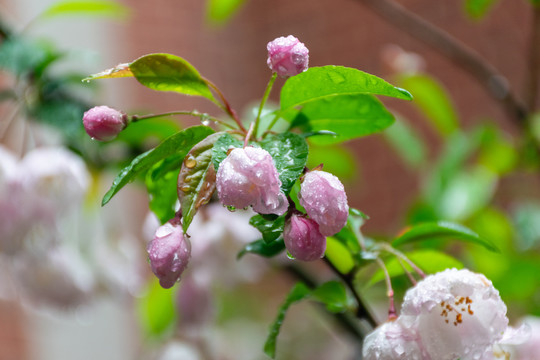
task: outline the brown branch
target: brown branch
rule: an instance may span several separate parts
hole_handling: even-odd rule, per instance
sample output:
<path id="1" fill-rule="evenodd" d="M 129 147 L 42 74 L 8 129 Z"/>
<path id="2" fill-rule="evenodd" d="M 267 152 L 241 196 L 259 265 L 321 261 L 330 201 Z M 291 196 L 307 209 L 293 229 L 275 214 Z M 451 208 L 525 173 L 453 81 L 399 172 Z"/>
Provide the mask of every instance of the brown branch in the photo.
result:
<path id="1" fill-rule="evenodd" d="M 358 326 L 353 317 L 349 317 L 346 313 L 329 313 L 325 306 L 320 307 L 330 315 L 333 316 L 336 321 L 341 327 L 345 331 L 351 335 L 354 338 L 362 342 L 367 334 L 365 330 Z M 298 267 L 293 265 L 283 266 L 284 270 L 296 279 L 300 280 L 307 286 L 311 289 L 317 288 L 317 284 L 313 278 Z"/>
<path id="2" fill-rule="evenodd" d="M 356 316 L 361 319 L 365 319 L 369 324 L 373 328 L 377 328 L 378 324 L 373 315 L 368 309 L 364 302 L 359 295 L 353 283 L 351 274 L 342 274 L 327 257 L 324 257 L 323 260 L 335 274 L 337 274 L 349 289 L 353 295 L 356 301 L 358 306 Z"/>
<path id="3" fill-rule="evenodd" d="M 524 129 L 528 127 L 527 123 L 528 111 L 512 91 L 505 77 L 496 70 L 493 66 L 482 59 L 479 54 L 446 32 L 430 23 L 392 0 L 356 0 L 369 8 L 382 18 L 418 40 L 421 41 L 447 58 L 478 81 L 487 93 L 501 104 L 509 115 Z"/>
<path id="4" fill-rule="evenodd" d="M 538 84 L 540 72 L 540 7 L 534 7 L 532 24 L 529 47 L 528 72 L 526 79 L 526 87 L 525 91 L 528 110 L 531 112 L 535 110 L 538 93 Z"/>

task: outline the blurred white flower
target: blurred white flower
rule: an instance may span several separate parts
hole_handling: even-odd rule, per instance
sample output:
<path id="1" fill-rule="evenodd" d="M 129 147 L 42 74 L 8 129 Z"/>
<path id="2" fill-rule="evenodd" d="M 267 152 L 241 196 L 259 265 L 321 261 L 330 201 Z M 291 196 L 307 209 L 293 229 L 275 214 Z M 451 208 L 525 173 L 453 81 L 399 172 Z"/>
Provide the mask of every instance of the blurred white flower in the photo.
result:
<path id="1" fill-rule="evenodd" d="M 33 253 L 27 252 L 17 258 L 14 263 L 14 270 L 15 280 L 31 302 L 61 308 L 75 307 L 88 300 L 89 295 L 95 286 L 94 279 L 89 267 L 84 263 L 77 252 L 65 247 L 55 247 L 43 252 Z"/>

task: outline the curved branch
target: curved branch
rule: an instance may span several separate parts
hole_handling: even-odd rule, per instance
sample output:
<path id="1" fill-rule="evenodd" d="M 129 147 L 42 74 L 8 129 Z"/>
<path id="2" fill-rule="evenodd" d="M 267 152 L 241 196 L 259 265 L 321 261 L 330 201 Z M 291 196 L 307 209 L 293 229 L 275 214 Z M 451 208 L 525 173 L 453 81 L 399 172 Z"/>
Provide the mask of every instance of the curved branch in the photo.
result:
<path id="1" fill-rule="evenodd" d="M 447 58 L 478 81 L 487 93 L 501 104 L 509 115 L 524 129 L 528 127 L 527 122 L 528 112 L 526 108 L 512 91 L 505 77 L 501 74 L 490 64 L 481 58 L 479 54 L 446 32 L 430 23 L 392 0 L 357 0 L 385 20 L 394 25 L 404 32 L 421 41 Z"/>
<path id="2" fill-rule="evenodd" d="M 530 112 L 535 111 L 538 92 L 538 86 L 540 71 L 540 7 L 534 7 L 533 14 L 533 18 L 530 38 L 528 66 L 528 75 L 526 78 L 527 83 L 525 88 L 526 94 L 527 106 Z"/>

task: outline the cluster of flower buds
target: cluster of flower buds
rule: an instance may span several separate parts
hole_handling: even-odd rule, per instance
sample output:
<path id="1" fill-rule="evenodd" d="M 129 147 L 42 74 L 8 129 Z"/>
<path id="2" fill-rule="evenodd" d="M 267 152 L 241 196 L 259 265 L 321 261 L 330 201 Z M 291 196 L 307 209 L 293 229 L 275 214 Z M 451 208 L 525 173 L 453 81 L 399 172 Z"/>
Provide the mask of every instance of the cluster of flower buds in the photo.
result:
<path id="1" fill-rule="evenodd" d="M 396 319 L 382 325 L 366 337 L 363 348 L 363 357 L 367 360 L 396 360 L 400 359 L 427 360 L 433 359 L 444 360 L 482 360 L 493 359 L 493 348 L 503 337 L 508 328 L 507 308 L 490 281 L 483 275 L 466 270 L 449 269 L 442 272 L 429 276 L 407 291 L 403 302 L 401 315 Z"/>
<path id="2" fill-rule="evenodd" d="M 246 134 L 245 147 L 230 149 L 226 157 L 219 165 L 215 178 L 215 189 L 222 205 L 235 208 L 251 208 L 259 214 L 285 216 L 283 239 L 288 252 L 298 260 L 313 261 L 322 258 L 326 249 L 326 236 L 331 236 L 340 231 L 347 222 L 348 212 L 347 197 L 342 184 L 334 175 L 318 170 L 310 171 L 303 175 L 299 200 L 308 214 L 300 213 L 282 189 L 282 183 L 272 155 L 267 151 L 256 146 L 247 146 L 250 135 Z M 178 281 L 187 264 L 191 254 L 191 248 L 187 236 L 183 231 L 180 217 L 176 217 L 157 230 L 153 239 L 148 245 L 147 249 L 152 270 L 164 288 L 170 288 Z M 287 37 L 280 37 L 268 43 L 268 65 L 273 72 L 282 77 L 288 77 L 297 75 L 308 69 L 309 51 L 298 39 L 291 35 Z M 87 132 L 92 138 L 102 141 L 112 140 L 134 119 L 121 112 L 105 106 L 98 106 L 84 113 L 83 123 Z"/>

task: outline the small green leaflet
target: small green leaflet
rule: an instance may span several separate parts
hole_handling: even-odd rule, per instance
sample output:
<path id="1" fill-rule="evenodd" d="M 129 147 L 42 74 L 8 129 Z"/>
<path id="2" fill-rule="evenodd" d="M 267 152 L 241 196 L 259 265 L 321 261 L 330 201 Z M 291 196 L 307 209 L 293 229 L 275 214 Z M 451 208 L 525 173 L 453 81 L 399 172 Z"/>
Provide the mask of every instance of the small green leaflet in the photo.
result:
<path id="1" fill-rule="evenodd" d="M 412 100 L 412 95 L 404 89 L 398 88 L 375 76 L 356 69 L 339 66 L 330 65 L 321 67 L 312 67 L 302 73 L 292 77 L 287 80 L 282 88 L 280 96 L 280 105 L 282 110 L 284 110 L 301 105 L 311 101 L 332 97 L 338 95 L 355 95 L 366 94 L 390 96 L 406 100 Z"/>
<path id="2" fill-rule="evenodd" d="M 336 281 L 329 281 L 323 284 L 322 284 L 314 290 L 311 295 L 315 299 L 326 305 L 328 311 L 335 313 L 346 311 L 348 308 L 348 303 L 347 292 L 342 282 Z"/>
<path id="3" fill-rule="evenodd" d="M 188 128 L 171 136 L 166 139 L 155 148 L 144 153 L 135 158 L 131 163 L 120 172 L 114 180 L 109 190 L 104 196 L 102 200 L 102 206 L 108 203 L 113 196 L 124 186 L 135 179 L 138 175 L 145 172 L 158 162 L 172 155 L 176 155 L 183 158 L 193 146 L 206 137 L 214 132 L 211 128 L 202 125 Z"/>
<path id="4" fill-rule="evenodd" d="M 494 244 L 487 240 L 480 238 L 478 234 L 459 224 L 443 221 L 438 222 L 434 222 L 419 224 L 414 226 L 392 242 L 392 246 L 396 247 L 413 242 L 427 240 L 453 239 L 478 244 L 493 252 L 501 252 Z"/>
<path id="5" fill-rule="evenodd" d="M 285 248 L 284 239 L 280 238 L 269 243 L 268 243 L 262 239 L 254 241 L 246 245 L 237 255 L 237 259 L 241 258 L 248 253 L 251 253 L 270 258 L 281 253 Z"/>
<path id="6" fill-rule="evenodd" d="M 285 221 L 285 215 L 281 216 L 276 219 L 272 220 L 268 220 L 259 214 L 250 218 L 249 223 L 260 231 L 263 237 L 263 239 L 266 243 L 270 243 L 276 240 L 280 237 L 283 232 L 284 225 Z"/>

